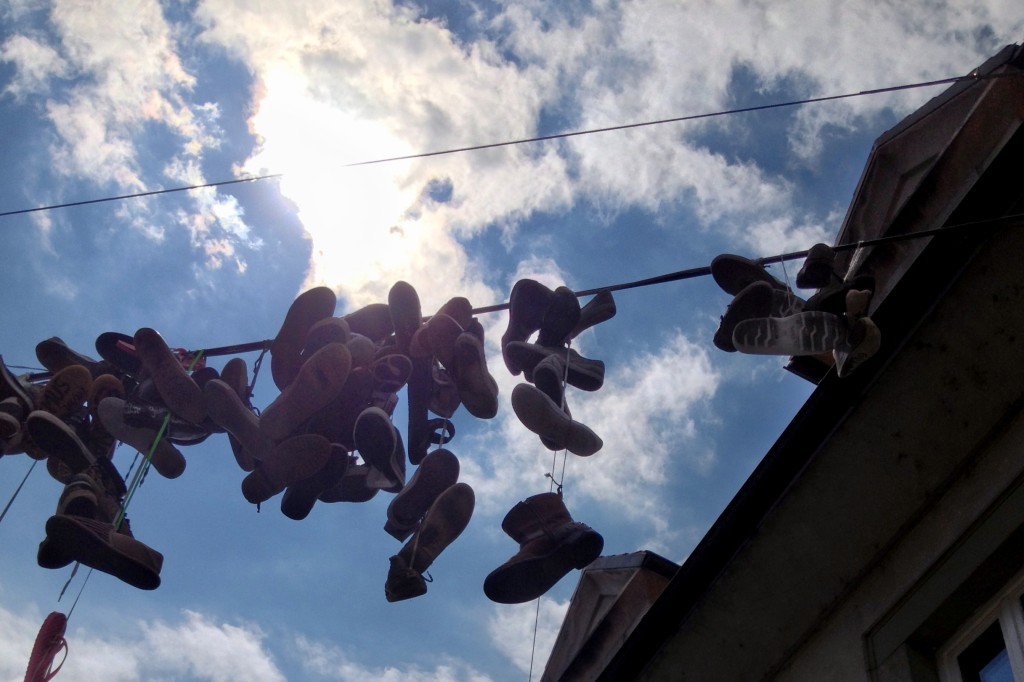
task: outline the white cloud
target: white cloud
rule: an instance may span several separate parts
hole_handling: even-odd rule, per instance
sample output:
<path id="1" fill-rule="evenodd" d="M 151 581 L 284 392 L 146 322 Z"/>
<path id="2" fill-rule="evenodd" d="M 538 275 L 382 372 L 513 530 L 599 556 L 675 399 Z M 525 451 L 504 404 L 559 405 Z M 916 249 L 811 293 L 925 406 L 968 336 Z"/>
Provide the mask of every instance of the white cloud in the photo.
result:
<path id="1" fill-rule="evenodd" d="M 216 682 L 244 679 L 256 682 L 282 682 L 285 678 L 264 645 L 265 634 L 253 624 L 234 625 L 214 622 L 206 615 L 184 610 L 182 620 L 172 623 L 161 621 L 139 622 L 124 630 L 121 636 L 99 637 L 75 627 L 74 618 L 70 621 L 65 635 L 69 644 L 69 653 L 60 674 L 68 679 L 126 682 L 136 680 L 179 679 L 205 680 Z M 0 675 L 5 679 L 22 679 L 43 616 L 33 612 L 22 616 L 0 608 Z"/>
<path id="2" fill-rule="evenodd" d="M 527 603 L 510 605 L 494 605 L 487 627 L 493 645 L 517 668 L 524 673 L 529 672 L 532 658 L 534 676 L 539 679 L 553 647 L 569 604 L 548 598 L 542 597 L 539 602 L 533 601 Z M 536 643 L 534 643 L 536 628 Z"/>
<path id="3" fill-rule="evenodd" d="M 69 69 L 67 64 L 53 48 L 24 35 L 14 35 L 0 46 L 0 61 L 12 62 L 16 68 L 15 77 L 5 86 L 5 91 L 17 96 L 38 92 L 46 88 L 51 77 L 61 77 L 67 75 Z"/>
<path id="4" fill-rule="evenodd" d="M 353 661 L 350 655 L 339 647 L 329 643 L 311 640 L 303 636 L 297 636 L 295 642 L 306 672 L 323 678 L 345 682 L 361 682 L 365 680 L 376 680 L 382 682 L 487 682 L 490 678 L 476 670 L 471 665 L 458 660 L 446 658 L 431 670 L 420 666 L 399 664 L 382 667 L 369 667 Z"/>
<path id="5" fill-rule="evenodd" d="M 16 34 L 3 44 L 0 59 L 14 63 L 17 72 L 8 89 L 18 95 L 35 95 L 56 135 L 49 149 L 55 172 L 71 180 L 85 179 L 104 192 L 129 193 L 155 189 L 163 182 L 205 184 L 200 167 L 204 152 L 220 146 L 219 109 L 216 104 L 190 101 L 197 79 L 185 69 L 178 54 L 182 33 L 165 19 L 159 2 L 122 3 L 112 0 L 90 3 L 57 0 L 49 15 L 53 32 L 50 40 Z M 211 190 L 194 194 L 190 218 L 179 221 L 190 229 L 196 251 L 205 255 L 211 268 L 222 262 L 215 254 L 223 251 L 226 243 L 258 249 L 259 243 L 247 239 L 247 229 L 236 201 Z M 162 238 L 162 226 L 169 218 L 148 202 L 136 200 L 117 209 L 123 222 L 158 240 Z M 144 158 L 152 154 L 169 156 L 162 175 L 153 174 Z M 155 142 L 153 132 L 170 133 L 170 149 Z"/>

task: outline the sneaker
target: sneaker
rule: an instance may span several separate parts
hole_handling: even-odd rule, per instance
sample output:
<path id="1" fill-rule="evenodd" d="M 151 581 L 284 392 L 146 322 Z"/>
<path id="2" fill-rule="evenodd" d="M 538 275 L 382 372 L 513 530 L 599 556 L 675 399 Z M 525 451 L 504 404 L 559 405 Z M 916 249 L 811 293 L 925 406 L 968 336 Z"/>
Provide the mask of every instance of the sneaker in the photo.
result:
<path id="1" fill-rule="evenodd" d="M 110 372 L 112 367 L 107 363 L 101 362 L 72 350 L 63 340 L 55 336 L 41 342 L 35 348 L 36 356 L 42 366 L 51 372 L 55 373 L 70 366 L 79 365 L 85 367 L 94 378 Z"/>
<path id="2" fill-rule="evenodd" d="M 351 334 L 347 321 L 343 318 L 335 317 L 327 317 L 318 321 L 312 325 L 306 335 L 301 353 L 303 361 L 329 343 L 338 343 L 347 344 Z"/>
<path id="3" fill-rule="evenodd" d="M 818 243 L 811 247 L 795 279 L 796 287 L 804 289 L 820 289 L 829 285 L 837 275 L 834 270 L 835 250 L 825 243 Z"/>
<path id="4" fill-rule="evenodd" d="M 46 455 L 61 461 L 74 473 L 82 472 L 95 461 L 95 457 L 70 426 L 52 413 L 40 409 L 30 413 L 26 419 L 25 427 L 34 444 Z"/>
<path id="5" fill-rule="evenodd" d="M 351 357 L 345 345 L 331 342 L 312 355 L 302 366 L 294 378 L 276 399 L 262 413 L 259 421 L 262 432 L 276 442 L 282 441 L 337 397 L 345 385 L 351 366 Z"/>
<path id="6" fill-rule="evenodd" d="M 338 485 L 348 468 L 350 460 L 348 454 L 343 448 L 332 444 L 327 462 L 314 474 L 287 487 L 282 497 L 280 507 L 283 514 L 294 520 L 303 520 L 310 514 L 316 502 L 321 494 Z"/>
<path id="7" fill-rule="evenodd" d="M 385 531 L 400 541 L 406 540 L 414 531 L 420 520 L 441 493 L 458 481 L 459 471 L 459 462 L 456 456 L 446 449 L 438 449 L 428 453 L 406 486 L 392 500 L 387 510 L 387 521 L 384 527 Z"/>
<path id="8" fill-rule="evenodd" d="M 566 363 L 563 354 L 552 354 L 537 364 L 532 373 L 533 384 L 539 389 L 558 406 L 565 408 L 565 396 L 564 391 L 566 371 Z"/>
<path id="9" fill-rule="evenodd" d="M 388 303 L 377 303 L 368 305 L 356 311 L 345 315 L 344 318 L 347 322 L 351 333 L 363 335 L 368 338 L 374 343 L 379 343 L 394 333 L 394 328 Z"/>
<path id="10" fill-rule="evenodd" d="M 92 376 L 86 368 L 80 365 L 72 365 L 59 371 L 52 376 L 43 388 L 42 393 L 36 403 L 36 409 L 48 412 L 59 418 L 66 418 L 79 411 L 88 398 L 93 382 Z"/>
<path id="11" fill-rule="evenodd" d="M 442 418 L 450 419 L 462 403 L 459 392 L 454 380 L 448 371 L 434 363 L 431 369 L 431 376 L 432 380 L 429 407 L 429 411 Z"/>
<path id="12" fill-rule="evenodd" d="M 157 431 L 163 428 L 163 437 L 173 443 L 180 445 L 187 445 L 196 444 L 205 440 L 211 434 L 207 429 L 184 419 L 180 417 L 161 404 L 152 403 L 136 397 L 128 397 L 124 402 L 123 418 L 126 424 L 131 427 L 149 429 Z"/>
<path id="13" fill-rule="evenodd" d="M 849 375 L 862 364 L 876 354 L 881 344 L 881 334 L 876 324 L 868 317 L 860 317 L 852 326 L 845 342 L 833 350 L 837 374 L 841 378 Z"/>
<path id="14" fill-rule="evenodd" d="M 456 339 L 454 358 L 454 377 L 459 393 L 460 400 L 470 414 L 480 419 L 490 419 L 496 416 L 498 408 L 498 385 L 488 370 L 482 341 L 475 335 L 469 332 L 464 332 Z"/>
<path id="15" fill-rule="evenodd" d="M 57 675 L 66 659 L 68 647 L 67 642 L 64 636 L 66 630 L 67 618 L 64 614 L 57 612 L 51 612 L 44 621 L 36 637 L 31 653 L 25 676 L 25 682 L 47 682 Z M 62 649 L 65 653 L 64 659 L 54 668 L 53 666 L 56 656 Z"/>
<path id="16" fill-rule="evenodd" d="M 559 286 L 553 291 L 551 299 L 542 319 L 537 341 L 540 346 L 564 346 L 569 340 L 581 317 L 581 307 L 575 293 L 567 287 Z"/>
<path id="17" fill-rule="evenodd" d="M 847 332 L 843 319 L 834 314 L 818 311 L 806 311 L 782 318 L 769 317 L 743 320 L 736 325 L 733 335 L 733 343 L 738 351 L 749 354 L 790 356 L 815 355 L 832 350 L 845 341 Z"/>
<path id="18" fill-rule="evenodd" d="M 154 329 L 142 328 L 135 333 L 134 340 L 135 349 L 154 383 L 163 403 L 173 412 L 188 421 L 198 425 L 202 423 L 207 415 L 205 403 L 201 388 L 189 375 L 177 357 Z"/>
<path id="19" fill-rule="evenodd" d="M 764 266 L 759 262 L 741 256 L 730 254 L 723 254 L 714 258 L 710 265 L 711 274 L 715 282 L 727 293 L 734 296 L 751 284 L 758 281 L 767 283 L 773 288 L 783 290 L 789 289 L 786 285 L 768 273 Z"/>
<path id="20" fill-rule="evenodd" d="M 279 390 L 284 391 L 296 378 L 303 364 L 302 352 L 306 337 L 313 325 L 322 320 L 333 316 L 338 301 L 333 290 L 327 287 L 317 287 L 301 293 L 290 306 L 282 325 L 270 348 L 272 377 Z"/>
<path id="21" fill-rule="evenodd" d="M 109 397 L 99 402 L 98 415 L 104 427 L 118 440 L 129 445 L 145 456 L 149 456 L 152 467 L 162 476 L 169 479 L 177 478 L 184 472 L 186 464 L 185 458 L 180 451 L 164 438 L 157 438 L 158 430 L 128 426 L 124 420 L 124 400 L 116 397 Z"/>
<path id="22" fill-rule="evenodd" d="M 352 368 L 370 368 L 375 359 L 375 354 L 376 350 L 373 341 L 364 335 L 353 333 L 345 344 L 350 353 Z"/>
<path id="23" fill-rule="evenodd" d="M 135 349 L 133 337 L 128 335 L 116 332 L 104 332 L 97 337 L 95 347 L 101 358 L 125 374 L 138 377 L 142 370 L 142 362 Z"/>
<path id="24" fill-rule="evenodd" d="M 14 397 L 26 413 L 36 408 L 34 402 L 26 385 L 8 369 L 3 360 L 2 356 L 0 356 L 0 400 Z"/>
<path id="25" fill-rule="evenodd" d="M 374 391 L 389 393 L 397 393 L 406 385 L 412 373 L 413 367 L 412 361 L 408 356 L 398 353 L 394 353 L 385 355 L 374 360 L 370 368 L 375 380 Z"/>
<path id="26" fill-rule="evenodd" d="M 721 319 L 719 327 L 713 338 L 713 342 L 716 347 L 726 352 L 737 352 L 732 340 L 733 332 L 737 324 L 745 319 L 771 317 L 773 291 L 778 291 L 766 282 L 758 281 L 750 284 L 738 293 L 729 305 Z"/>
<path id="27" fill-rule="evenodd" d="M 331 456 L 331 443 L 321 436 L 313 434 L 307 434 L 290 438 L 276 445 L 263 462 L 257 463 L 253 471 L 244 478 L 241 485 L 242 493 L 246 500 L 253 504 L 259 504 L 277 495 L 288 487 L 312 476 L 326 465 Z"/>
<path id="28" fill-rule="evenodd" d="M 572 419 L 566 412 L 539 389 L 529 384 L 519 384 L 513 390 L 511 398 L 513 409 L 520 421 L 527 429 L 542 437 L 547 448 L 554 450 L 565 449 L 579 456 L 591 456 L 603 447 L 602 439 L 585 425 Z"/>
<path id="29" fill-rule="evenodd" d="M 404 558 L 399 555 L 395 555 L 389 558 L 390 564 L 385 586 L 385 596 L 387 601 L 392 603 L 418 597 L 426 594 L 427 590 L 426 582 L 421 572 L 410 567 Z"/>
<path id="30" fill-rule="evenodd" d="M 159 574 L 162 567 L 163 555 L 135 539 L 127 528 L 121 533 L 111 524 L 83 517 L 58 515 L 50 517 L 46 524 L 47 539 L 73 561 L 77 561 L 86 566 L 111 575 L 134 587 L 145 590 L 155 590 L 160 584 Z"/>
<path id="31" fill-rule="evenodd" d="M 580 355 L 575 349 L 562 347 L 551 348 L 524 342 L 514 342 L 507 345 L 506 352 L 520 366 L 527 381 L 532 381 L 532 373 L 535 367 L 545 358 L 552 354 L 559 354 L 567 358 L 568 366 L 567 383 L 582 390 L 590 392 L 599 390 L 603 384 L 605 369 L 603 361 L 586 358 Z"/>
<path id="32" fill-rule="evenodd" d="M 260 429 L 259 418 L 239 396 L 236 390 L 222 380 L 212 380 L 204 388 L 204 395 L 210 417 L 214 422 L 227 431 L 232 444 L 232 451 L 238 464 L 243 471 L 253 471 L 256 462 L 266 458 L 273 447 L 273 442 Z"/>
<path id="33" fill-rule="evenodd" d="M 586 304 L 581 308 L 580 319 L 569 335 L 569 339 L 574 339 L 582 332 L 615 316 L 617 308 L 610 290 L 601 290 Z"/>
<path id="34" fill-rule="evenodd" d="M 100 402 L 109 397 L 124 398 L 126 393 L 122 382 L 112 374 L 102 374 L 94 379 L 87 401 L 89 412 L 88 436 L 86 442 L 90 450 L 96 457 L 111 458 L 116 444 L 116 439 L 106 428 L 99 417 L 98 411 Z"/>
<path id="35" fill-rule="evenodd" d="M 387 481 L 387 485 L 379 486 L 387 490 L 401 490 L 405 482 L 405 448 L 398 446 L 402 439 L 387 413 L 376 407 L 367 407 L 357 418 L 354 428 L 354 440 L 356 448 L 363 459 L 370 467 L 380 473 Z M 368 485 L 374 485 L 373 478 L 368 479 Z"/>
<path id="36" fill-rule="evenodd" d="M 532 334 L 540 329 L 545 314 L 553 296 L 553 292 L 543 284 L 531 279 L 521 279 L 515 283 L 510 294 L 508 327 L 501 340 L 501 346 L 506 367 L 514 376 L 520 374 L 523 370 L 514 358 L 505 354 L 506 347 L 513 342 L 526 342 Z"/>
<path id="37" fill-rule="evenodd" d="M 397 348 L 402 353 L 408 355 L 411 341 L 413 336 L 422 324 L 422 314 L 420 300 L 416 291 L 412 285 L 402 280 L 394 284 L 388 293 L 388 305 L 394 331 Z"/>
<path id="38" fill-rule="evenodd" d="M 370 467 L 366 464 L 357 464 L 353 462 L 355 458 L 350 456 L 347 470 L 338 483 L 334 486 L 322 492 L 317 498 L 321 501 L 327 503 L 348 502 L 357 503 L 366 502 L 376 496 L 380 489 L 367 485 L 370 472 Z"/>

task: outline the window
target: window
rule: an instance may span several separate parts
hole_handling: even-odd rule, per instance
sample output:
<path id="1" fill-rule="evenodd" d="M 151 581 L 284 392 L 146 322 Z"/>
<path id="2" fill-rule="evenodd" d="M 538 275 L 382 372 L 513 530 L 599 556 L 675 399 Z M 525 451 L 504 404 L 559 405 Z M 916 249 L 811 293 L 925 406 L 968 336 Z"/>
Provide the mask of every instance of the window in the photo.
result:
<path id="1" fill-rule="evenodd" d="M 1024 574 L 1021 574 L 993 599 L 975 613 L 939 651 L 938 666 L 941 682 L 1024 682 L 1024 601 Z"/>

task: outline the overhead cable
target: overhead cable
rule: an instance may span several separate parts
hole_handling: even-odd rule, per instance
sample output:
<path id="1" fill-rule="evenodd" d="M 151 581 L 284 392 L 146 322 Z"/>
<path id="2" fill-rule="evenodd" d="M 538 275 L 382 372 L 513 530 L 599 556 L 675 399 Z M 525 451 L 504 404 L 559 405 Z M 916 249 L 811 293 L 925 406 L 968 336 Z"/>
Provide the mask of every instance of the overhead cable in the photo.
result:
<path id="1" fill-rule="evenodd" d="M 572 131 L 492 143 L 483 144 L 346 163 L 340 167 L 347 168 L 432 157 L 539 142 L 688 121 L 824 102 L 912 89 L 946 85 L 964 81 L 977 81 L 1018 74 L 1017 72 L 984 74 L 974 71 L 968 75 L 859 91 L 849 93 L 730 109 L 714 112 L 690 115 L 576 131 Z M 220 181 L 92 199 L 0 212 L 0 217 L 5 217 L 58 209 L 180 192 L 281 178 L 284 173 L 274 173 Z"/>

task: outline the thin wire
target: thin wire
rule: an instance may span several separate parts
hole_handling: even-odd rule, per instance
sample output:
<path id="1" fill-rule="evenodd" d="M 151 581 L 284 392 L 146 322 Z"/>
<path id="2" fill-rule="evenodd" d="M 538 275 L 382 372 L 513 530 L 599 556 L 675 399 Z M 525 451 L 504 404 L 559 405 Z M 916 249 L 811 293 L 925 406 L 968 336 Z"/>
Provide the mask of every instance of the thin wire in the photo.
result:
<path id="1" fill-rule="evenodd" d="M 626 124 L 576 131 L 565 132 L 519 139 L 360 161 L 343 164 L 343 168 L 356 167 L 439 156 L 547 141 L 608 132 L 754 112 L 906 90 L 952 84 L 963 81 L 977 81 L 1019 75 L 1019 72 L 995 73 L 982 75 L 975 70 L 968 75 L 859 91 L 855 92 L 768 104 Z M 250 177 L 127 194 L 10 211 L 0 212 L 0 217 L 4 217 L 58 209 L 215 187 L 281 178 L 284 173 L 275 173 Z"/>
<path id="2" fill-rule="evenodd" d="M 32 465 L 30 466 L 23 479 L 4 508 L 2 512 L 0 512 L 0 522 L 2 522 L 8 511 L 20 492 L 23 486 L 34 469 L 39 460 L 33 459 Z"/>
<path id="3" fill-rule="evenodd" d="M 531 657 L 528 678 L 528 682 L 532 682 L 532 674 L 534 663 L 537 636 L 539 620 L 539 611 L 541 598 L 539 595 L 536 601 L 535 620 L 531 650 Z"/>

